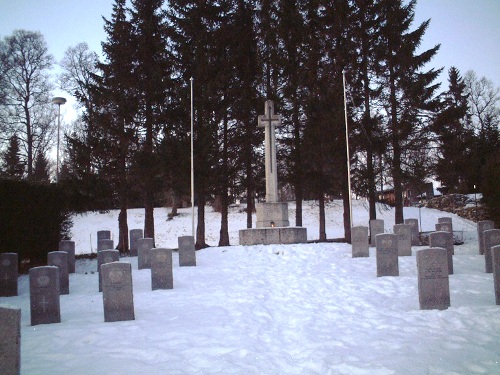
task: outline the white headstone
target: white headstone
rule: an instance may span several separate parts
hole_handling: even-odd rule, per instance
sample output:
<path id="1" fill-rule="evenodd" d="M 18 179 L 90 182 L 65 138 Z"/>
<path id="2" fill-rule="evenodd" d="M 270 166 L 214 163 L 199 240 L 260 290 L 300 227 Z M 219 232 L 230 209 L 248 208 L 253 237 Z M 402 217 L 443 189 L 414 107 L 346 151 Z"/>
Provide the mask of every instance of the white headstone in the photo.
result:
<path id="1" fill-rule="evenodd" d="M 141 238 L 137 240 L 138 265 L 138 270 L 145 269 L 151 269 L 151 260 L 150 253 L 152 248 L 154 248 L 154 238 Z"/>
<path id="2" fill-rule="evenodd" d="M 384 220 L 380 219 L 372 219 L 374 220 L 370 220 L 370 242 L 371 246 L 375 247 L 376 245 L 376 236 L 379 234 L 383 234 L 384 232 Z"/>
<path id="3" fill-rule="evenodd" d="M 75 273 L 75 245 L 75 241 L 69 240 L 61 240 L 59 244 L 59 251 L 64 251 L 68 253 L 68 272 L 71 273 Z"/>
<path id="4" fill-rule="evenodd" d="M 419 232 L 419 223 L 418 219 L 411 218 L 409 219 L 405 219 L 405 224 L 407 224 L 411 226 L 411 245 L 414 246 L 418 246 L 420 245 Z"/>
<path id="5" fill-rule="evenodd" d="M 18 253 L 0 253 L 0 297 L 18 296 Z"/>
<path id="6" fill-rule="evenodd" d="M 131 263 L 126 263 L 112 262 L 101 265 L 103 295 L 104 315 L 105 322 L 110 322 L 131 320 L 135 319 L 132 278 Z"/>
<path id="7" fill-rule="evenodd" d="M 491 248 L 493 264 L 494 284 L 495 296 L 497 306 L 498 305 L 500 305 L 500 245 L 496 245 Z"/>
<path id="8" fill-rule="evenodd" d="M 31 325 L 57 323 L 61 323 L 60 307 L 59 268 L 54 266 L 43 266 L 29 269 L 30 296 Z"/>
<path id="9" fill-rule="evenodd" d="M 55 251 L 47 253 L 47 265 L 51 266 L 55 266 L 59 268 L 59 280 L 60 294 L 65 295 L 69 294 L 69 280 L 68 263 L 67 258 L 68 260 L 68 253 L 64 251 Z"/>
<path id="10" fill-rule="evenodd" d="M 411 244 L 412 246 L 412 230 L 410 225 L 406 224 L 395 224 L 393 228 L 394 234 L 398 235 L 398 256 L 412 256 Z"/>
<path id="11" fill-rule="evenodd" d="M 130 238 L 130 246 L 129 244 L 130 252 L 130 256 L 137 256 L 138 254 L 138 242 L 137 244 L 138 239 L 143 238 L 143 229 L 131 229 L 129 238 Z"/>
<path id="12" fill-rule="evenodd" d="M 447 309 L 450 305 L 449 279 L 448 272 L 447 250 L 443 248 L 430 248 L 417 251 L 418 286 L 420 309 Z"/>
<path id="13" fill-rule="evenodd" d="M 484 251 L 485 261 L 485 273 L 493 273 L 493 265 L 491 248 L 495 246 L 500 245 L 500 229 L 490 229 L 483 232 Z"/>
<path id="14" fill-rule="evenodd" d="M 477 224 L 478 243 L 479 247 L 479 254 L 482 255 L 484 254 L 484 247 L 483 234 L 485 230 L 495 229 L 494 228 L 494 222 L 490 220 L 485 220 L 483 221 L 479 221 Z"/>
<path id="15" fill-rule="evenodd" d="M 356 226 L 351 228 L 351 237 L 352 253 L 352 257 L 369 257 L 368 229 L 368 227 L 362 226 Z"/>
<path id="16" fill-rule="evenodd" d="M 453 236 L 451 232 L 443 231 L 438 232 L 434 232 L 430 233 L 429 238 L 429 244 L 431 248 L 443 248 L 447 250 L 448 270 L 448 274 L 454 274 L 453 267 L 453 250 L 454 246 L 453 241 Z"/>
<path id="17" fill-rule="evenodd" d="M 184 266 L 196 266 L 196 254 L 194 240 L 194 236 L 179 236 L 178 239 L 179 262 L 179 266 L 183 267 Z"/>
<path id="18" fill-rule="evenodd" d="M 162 248 L 153 248 L 150 253 L 151 257 L 151 270 L 152 286 L 152 290 L 161 289 L 173 289 L 173 270 L 172 253 L 172 249 Z"/>
<path id="19" fill-rule="evenodd" d="M 102 278 L 101 269 L 102 265 L 113 262 L 118 262 L 120 259 L 120 254 L 118 250 L 114 250 L 108 249 L 110 250 L 106 250 L 98 251 L 97 255 L 98 255 L 97 271 L 99 272 L 99 292 L 103 291 L 102 290 Z"/>
<path id="20" fill-rule="evenodd" d="M 20 375 L 21 341 L 21 309 L 5 307 L 0 307 L 0 374 L 11 375 Z"/>
<path id="21" fill-rule="evenodd" d="M 398 249 L 398 236 L 395 234 L 378 234 L 376 237 L 376 257 L 377 273 L 377 277 L 388 276 L 399 276 Z"/>

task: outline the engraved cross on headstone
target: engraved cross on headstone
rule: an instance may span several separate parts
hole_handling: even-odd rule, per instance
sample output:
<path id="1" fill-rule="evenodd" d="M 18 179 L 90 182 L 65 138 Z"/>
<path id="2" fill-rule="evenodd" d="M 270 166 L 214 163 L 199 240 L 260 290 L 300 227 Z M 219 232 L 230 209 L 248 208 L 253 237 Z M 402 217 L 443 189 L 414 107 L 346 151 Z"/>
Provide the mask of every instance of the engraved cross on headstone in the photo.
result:
<path id="1" fill-rule="evenodd" d="M 258 115 L 258 127 L 265 127 L 265 166 L 266 188 L 266 202 L 278 202 L 278 194 L 277 171 L 276 155 L 275 132 L 275 127 L 281 126 L 281 116 L 274 114 L 274 102 L 268 99 L 265 103 L 265 115 Z"/>
<path id="2" fill-rule="evenodd" d="M 45 296 L 43 296 L 39 303 L 42 307 L 43 311 L 43 313 L 46 313 L 46 309 L 49 304 L 49 302 L 47 301 Z"/>

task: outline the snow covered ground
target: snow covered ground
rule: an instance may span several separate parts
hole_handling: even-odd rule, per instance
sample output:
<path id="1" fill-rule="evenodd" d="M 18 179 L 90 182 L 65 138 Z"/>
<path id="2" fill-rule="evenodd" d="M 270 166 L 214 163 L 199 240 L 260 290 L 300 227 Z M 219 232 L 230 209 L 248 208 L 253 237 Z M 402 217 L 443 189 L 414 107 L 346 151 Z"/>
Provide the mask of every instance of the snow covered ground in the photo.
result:
<path id="1" fill-rule="evenodd" d="M 61 296 L 61 323 L 30 326 L 28 276 L 20 276 L 18 297 L 0 297 L 0 304 L 22 308 L 22 374 L 315 374 L 383 375 L 402 374 L 500 374 L 500 306 L 495 305 L 492 274 L 484 274 L 484 256 L 479 256 L 475 223 L 437 210 L 405 208 L 405 218 L 421 218 L 423 232 L 433 230 L 438 217 L 451 216 L 455 230 L 463 231 L 465 244 L 455 247 L 454 274 L 450 276 L 451 307 L 443 311 L 419 311 L 415 252 L 422 248 L 413 247 L 413 256 L 399 258 L 400 277 L 376 277 L 375 248 L 370 248 L 370 258 L 352 258 L 350 245 L 341 243 L 257 246 L 238 246 L 238 230 L 245 228 L 245 215 L 236 206 L 229 215 L 231 247 L 211 247 L 197 252 L 197 267 L 178 267 L 178 255 L 174 251 L 174 290 L 151 290 L 150 270 L 137 270 L 137 258 L 124 257 L 119 261 L 132 263 L 135 312 L 135 321 L 104 323 L 102 296 L 99 292 L 95 260 L 78 260 L 76 274 L 70 275 L 70 294 Z M 74 216 L 73 236 L 78 254 L 95 251 L 96 230 L 109 229 L 117 236 L 117 211 L 104 214 L 91 213 Z M 167 209 L 155 209 L 156 246 L 177 248 L 177 236 L 191 234 L 190 209 L 183 210 L 180 217 L 166 222 Z M 332 202 L 327 209 L 327 236 L 331 238 L 343 236 L 341 202 Z M 311 202 L 304 207 L 304 221 L 310 241 L 318 237 L 317 206 Z M 207 242 L 213 246 L 219 241 L 220 215 L 207 209 Z M 366 201 L 354 201 L 354 225 L 367 225 L 368 215 Z M 129 210 L 129 229 L 142 228 L 143 210 Z M 385 219 L 386 232 L 391 232 L 395 212 L 380 206 L 378 218 Z M 289 218 L 294 221 L 293 206 Z"/>

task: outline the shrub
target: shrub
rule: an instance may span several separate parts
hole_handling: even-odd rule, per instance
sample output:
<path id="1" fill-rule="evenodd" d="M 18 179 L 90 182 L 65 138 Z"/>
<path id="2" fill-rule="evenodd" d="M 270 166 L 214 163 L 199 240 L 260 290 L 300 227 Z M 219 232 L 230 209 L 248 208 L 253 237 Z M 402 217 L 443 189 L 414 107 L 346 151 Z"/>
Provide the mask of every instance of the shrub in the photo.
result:
<path id="1" fill-rule="evenodd" d="M 496 228 L 500 227 L 500 154 L 498 153 L 490 158 L 483 169 L 483 176 L 482 187 L 483 201 L 486 207 L 490 217 L 496 224 Z"/>
<path id="2" fill-rule="evenodd" d="M 26 271 L 27 268 L 46 264 L 47 252 L 57 251 L 60 240 L 69 238 L 69 234 L 72 224 L 69 218 L 69 214 L 66 210 L 66 200 L 63 191 L 56 184 L 37 184 L 24 181 L 0 180 L 0 252 L 16 252 L 19 256 L 21 272 Z"/>

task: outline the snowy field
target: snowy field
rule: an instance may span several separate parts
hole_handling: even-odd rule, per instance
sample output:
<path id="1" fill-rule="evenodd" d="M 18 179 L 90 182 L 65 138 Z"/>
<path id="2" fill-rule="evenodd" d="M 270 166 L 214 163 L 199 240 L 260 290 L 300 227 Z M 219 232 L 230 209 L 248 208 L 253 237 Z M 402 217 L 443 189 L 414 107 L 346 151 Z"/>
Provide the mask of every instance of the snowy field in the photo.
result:
<path id="1" fill-rule="evenodd" d="M 400 277 L 376 277 L 375 248 L 370 248 L 370 258 L 351 258 L 351 246 L 344 243 L 256 246 L 238 246 L 238 229 L 245 229 L 246 216 L 236 206 L 229 215 L 231 247 L 217 247 L 221 216 L 207 207 L 207 241 L 212 247 L 197 252 L 197 267 L 178 267 L 178 254 L 174 252 L 174 290 L 151 290 L 151 270 L 138 270 L 136 258 L 125 257 L 119 261 L 132 263 L 135 313 L 135 321 L 105 323 L 95 259 L 77 261 L 76 274 L 70 275 L 70 294 L 61 296 L 61 323 L 30 326 L 28 276 L 20 276 L 18 297 L 0 297 L 0 304 L 22 308 L 22 345 L 21 374 L 88 374 L 333 374 L 351 375 L 448 374 L 500 374 L 500 306 L 495 305 L 492 274 L 484 273 L 484 256 L 478 255 L 476 224 L 453 215 L 435 210 L 411 208 L 405 209 L 405 218 L 421 218 L 423 232 L 433 230 L 438 217 L 451 216 L 455 230 L 463 231 L 465 244 L 455 247 L 454 274 L 450 276 L 451 306 L 448 310 L 420 311 L 418 302 L 416 253 L 421 247 L 413 247 L 413 256 L 399 258 Z M 95 251 L 96 230 L 109 229 L 117 237 L 117 211 L 104 214 L 91 213 L 74 216 L 73 236 L 78 254 Z M 191 234 L 190 209 L 183 210 L 180 217 L 166 222 L 167 209 L 155 209 L 156 241 L 158 247 L 177 247 L 177 236 Z M 341 202 L 332 202 L 327 209 L 327 234 L 329 238 L 343 237 Z M 310 241 L 318 237 L 317 205 L 309 201 L 304 208 L 304 221 Z M 365 201 L 354 201 L 354 225 L 366 225 L 369 217 Z M 129 210 L 129 229 L 142 228 L 143 210 Z M 378 217 L 385 220 L 386 232 L 391 232 L 395 213 L 380 206 Z M 291 208 L 290 219 L 294 223 L 294 212 Z"/>

